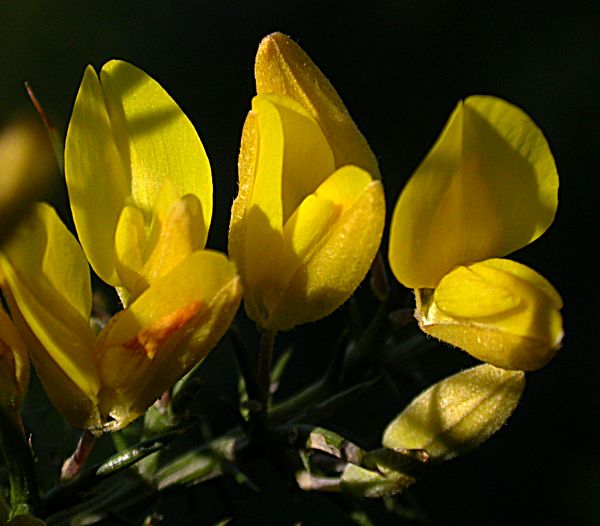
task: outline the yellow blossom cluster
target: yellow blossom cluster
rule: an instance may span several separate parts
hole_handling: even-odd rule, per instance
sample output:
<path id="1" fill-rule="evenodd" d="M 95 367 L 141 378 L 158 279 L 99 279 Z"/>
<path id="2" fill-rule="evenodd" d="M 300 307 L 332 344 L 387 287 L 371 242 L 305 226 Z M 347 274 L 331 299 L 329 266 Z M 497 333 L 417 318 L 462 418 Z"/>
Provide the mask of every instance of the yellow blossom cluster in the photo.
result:
<path id="1" fill-rule="evenodd" d="M 26 389 L 28 353 L 52 402 L 73 425 L 98 432 L 121 429 L 141 414 L 166 390 L 208 354 L 231 324 L 243 297 L 246 313 L 263 331 L 282 331 L 325 317 L 345 302 L 365 278 L 378 251 L 385 226 L 385 197 L 377 160 L 330 82 L 297 44 L 279 32 L 266 37 L 260 45 L 255 64 L 256 92 L 243 128 L 239 158 L 239 190 L 231 210 L 228 256 L 205 248 L 212 215 L 212 181 L 209 161 L 194 126 L 165 90 L 141 69 L 116 59 L 105 64 L 98 75 L 90 65 L 85 71 L 68 126 L 64 156 L 66 181 L 77 238 L 69 232 L 52 206 L 34 203 L 0 248 L 1 285 L 10 316 L 0 309 L 0 404 L 17 406 Z M 458 347 L 489 364 L 510 370 L 528 371 L 544 366 L 554 355 L 562 342 L 561 297 L 545 278 L 524 265 L 501 258 L 538 238 L 551 225 L 557 208 L 558 174 L 544 135 L 521 109 L 492 96 L 472 96 L 458 103 L 439 139 L 406 185 L 395 206 L 389 236 L 389 264 L 399 283 L 415 290 L 417 322 L 424 332 Z M 101 280 L 116 288 L 123 306 L 99 332 L 90 325 L 92 295 L 89 265 Z M 398 443 L 397 434 L 429 398 L 425 398 L 386 433 L 386 442 Z M 509 375 L 512 392 L 506 418 L 520 396 L 522 373 Z M 437 441 L 428 428 L 420 434 L 406 431 L 418 448 Z M 487 436 L 502 424 L 496 419 L 479 434 Z M 505 379 L 485 368 L 484 378 Z M 13 169 L 2 157 L 2 172 Z"/>

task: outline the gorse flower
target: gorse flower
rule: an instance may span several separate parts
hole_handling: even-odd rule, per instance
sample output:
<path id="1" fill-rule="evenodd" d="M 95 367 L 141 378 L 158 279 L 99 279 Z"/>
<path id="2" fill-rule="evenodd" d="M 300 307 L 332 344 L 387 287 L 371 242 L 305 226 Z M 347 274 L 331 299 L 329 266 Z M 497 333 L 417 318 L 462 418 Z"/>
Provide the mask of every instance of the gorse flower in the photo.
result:
<path id="1" fill-rule="evenodd" d="M 417 304 L 416 316 L 424 332 L 462 348 L 474 356 L 497 366 L 510 369 L 533 370 L 545 365 L 559 349 L 562 337 L 561 298 L 547 280 L 526 266 L 508 260 L 498 259 L 536 240 L 552 223 L 557 207 L 558 177 L 553 157 L 542 133 L 524 112 L 502 100 L 487 96 L 473 96 L 459 103 L 438 140 L 405 187 L 396 205 L 391 224 L 389 258 L 392 271 L 402 284 L 415 289 Z"/>
<path id="2" fill-rule="evenodd" d="M 92 68 L 87 69 L 76 101 L 67 136 L 65 155 L 66 176 L 73 213 L 82 248 L 68 231 L 51 207 L 41 204 L 19 226 L 2 251 L 0 261 L 8 284 L 7 297 L 15 322 L 25 336 L 40 379 L 54 404 L 75 426 L 98 430 L 118 430 L 143 413 L 157 397 L 207 355 L 229 326 L 239 306 L 242 291 L 235 268 L 224 255 L 204 249 L 212 208 L 210 169 L 202 145 L 190 122 L 165 91 L 142 71 L 124 62 L 111 61 L 102 69 L 101 84 Z M 101 278 L 117 287 L 127 308 L 114 316 L 97 336 L 90 326 L 91 292 L 88 260 Z"/>
<path id="3" fill-rule="evenodd" d="M 385 219 L 385 204 L 376 159 L 329 81 L 296 44 L 279 32 L 262 40 L 257 55 L 255 69 L 257 93 L 244 126 L 239 161 L 239 192 L 232 208 L 229 236 L 229 253 L 237 265 L 243 282 L 245 307 L 248 315 L 264 329 L 273 331 L 290 329 L 296 325 L 319 319 L 329 314 L 347 300 L 366 275 L 379 246 Z"/>
<path id="4" fill-rule="evenodd" d="M 159 84 L 139 69 L 125 62 L 113 60 L 103 66 L 99 79 L 91 65 L 86 70 L 75 103 L 67 134 L 65 152 L 65 172 L 73 216 L 81 244 L 91 265 L 101 279 L 119 289 L 124 299 L 135 298 L 156 279 L 171 269 L 193 251 L 204 248 L 212 214 L 212 183 L 210 166 L 201 142 L 191 122 Z"/>

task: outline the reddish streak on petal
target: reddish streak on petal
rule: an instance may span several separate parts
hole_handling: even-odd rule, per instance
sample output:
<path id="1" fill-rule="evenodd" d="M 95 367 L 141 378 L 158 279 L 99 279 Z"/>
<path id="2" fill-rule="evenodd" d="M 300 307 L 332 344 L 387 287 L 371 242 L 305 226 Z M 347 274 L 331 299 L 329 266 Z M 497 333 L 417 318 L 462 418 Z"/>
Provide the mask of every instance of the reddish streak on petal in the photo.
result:
<path id="1" fill-rule="evenodd" d="M 198 301 L 194 301 L 172 312 L 156 322 L 140 330 L 135 337 L 123 344 L 123 348 L 128 350 L 142 352 L 150 359 L 152 359 L 162 344 L 167 341 L 170 336 L 185 325 L 197 314 L 203 304 Z"/>

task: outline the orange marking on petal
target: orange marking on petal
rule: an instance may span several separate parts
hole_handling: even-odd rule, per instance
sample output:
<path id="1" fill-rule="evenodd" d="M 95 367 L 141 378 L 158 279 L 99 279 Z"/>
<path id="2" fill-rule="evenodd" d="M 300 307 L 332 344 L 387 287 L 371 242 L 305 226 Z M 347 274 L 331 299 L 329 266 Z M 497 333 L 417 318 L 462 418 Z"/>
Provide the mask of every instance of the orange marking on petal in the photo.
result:
<path id="1" fill-rule="evenodd" d="M 193 301 L 188 304 L 172 312 L 156 322 L 140 330 L 135 337 L 123 344 L 123 348 L 128 350 L 142 352 L 150 359 L 154 357 L 161 345 L 167 341 L 171 335 L 184 326 L 197 314 L 203 304 L 198 301 Z"/>

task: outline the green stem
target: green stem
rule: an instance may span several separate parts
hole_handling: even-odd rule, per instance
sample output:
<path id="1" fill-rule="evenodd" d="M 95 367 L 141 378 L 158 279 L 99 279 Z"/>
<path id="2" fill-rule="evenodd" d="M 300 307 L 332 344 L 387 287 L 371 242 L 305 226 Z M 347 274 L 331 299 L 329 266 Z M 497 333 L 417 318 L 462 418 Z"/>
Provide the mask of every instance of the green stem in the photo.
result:
<path id="1" fill-rule="evenodd" d="M 255 359 L 235 326 L 229 328 L 229 334 L 235 356 L 240 372 L 245 384 L 245 389 L 249 399 L 258 402 L 263 398 L 262 387 L 258 376 L 256 363 Z"/>
<path id="2" fill-rule="evenodd" d="M 16 415 L 9 414 L 0 404 L 0 452 L 4 460 L 4 464 L 8 474 L 10 485 L 10 495 L 11 517 L 26 514 L 36 515 L 40 507 L 39 495 L 36 481 L 32 454 L 18 423 Z"/>
<path id="3" fill-rule="evenodd" d="M 242 433 L 237 431 L 232 431 L 197 448 L 181 455 L 158 470 L 154 478 L 156 487 L 159 491 L 176 486 L 194 483 L 195 484 L 209 480 L 221 475 L 227 470 L 228 466 L 233 466 L 239 452 L 247 447 L 249 443 Z"/>
<path id="4" fill-rule="evenodd" d="M 269 421 L 275 425 L 282 424 L 305 412 L 317 403 L 317 402 L 330 394 L 330 386 L 323 378 L 317 382 L 307 387 L 297 394 L 273 406 L 269 414 Z"/>

